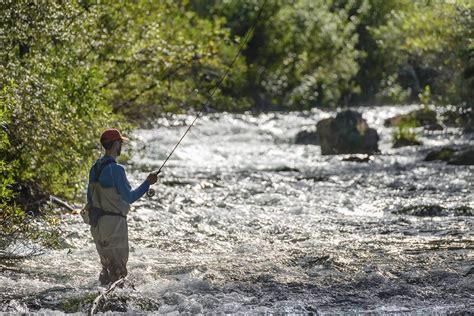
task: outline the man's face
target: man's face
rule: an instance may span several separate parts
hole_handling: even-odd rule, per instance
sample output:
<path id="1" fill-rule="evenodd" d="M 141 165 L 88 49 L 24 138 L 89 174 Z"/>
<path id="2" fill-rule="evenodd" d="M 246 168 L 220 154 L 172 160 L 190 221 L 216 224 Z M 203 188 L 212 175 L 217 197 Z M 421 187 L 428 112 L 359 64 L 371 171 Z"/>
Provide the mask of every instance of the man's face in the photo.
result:
<path id="1" fill-rule="evenodd" d="M 118 142 L 117 147 L 117 156 L 120 156 L 122 147 L 122 141 L 118 141 L 117 144 Z"/>
<path id="2" fill-rule="evenodd" d="M 118 158 L 122 152 L 122 141 L 120 140 L 118 141 L 116 141 L 114 147 L 115 145 L 115 151 L 117 155 Z"/>

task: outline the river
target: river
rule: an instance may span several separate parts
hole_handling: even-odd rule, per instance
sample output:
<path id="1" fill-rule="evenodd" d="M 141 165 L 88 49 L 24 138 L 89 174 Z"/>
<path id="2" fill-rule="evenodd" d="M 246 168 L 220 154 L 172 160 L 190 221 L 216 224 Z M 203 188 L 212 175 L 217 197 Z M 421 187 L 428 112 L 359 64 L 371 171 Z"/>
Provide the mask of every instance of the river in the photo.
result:
<path id="1" fill-rule="evenodd" d="M 383 119 L 411 110 L 417 106 L 387 107 L 359 109 L 370 126 L 379 131 L 381 153 L 366 163 L 346 162 L 339 156 L 321 156 L 319 146 L 293 144 L 297 132 L 335 113 L 319 111 L 259 114 L 209 114 L 200 118 L 165 167 L 152 198 L 145 197 L 134 204 L 128 219 L 131 248 L 128 279 L 124 288 L 113 291 L 99 310 L 141 314 L 150 313 L 318 313 L 366 312 L 407 314 L 414 313 L 445 313 L 474 311 L 474 227 L 473 212 L 474 166 L 454 166 L 439 162 L 423 162 L 429 149 L 446 145 L 474 144 L 474 138 L 463 135 L 455 128 L 422 133 L 423 146 L 391 149 L 391 129 L 383 126 Z M 62 218 L 63 239 L 61 248 L 27 260 L 14 269 L 2 269 L 0 276 L 0 311 L 11 313 L 37 312 L 49 314 L 67 312 L 87 312 L 98 291 L 99 261 L 87 227 L 77 215 L 65 214 Z M 135 130 L 129 146 L 128 176 L 132 186 L 138 186 L 150 170 L 158 168 L 193 118 L 185 115 L 155 121 L 150 128 Z M 423 207 L 438 210 L 437 216 L 424 216 Z"/>

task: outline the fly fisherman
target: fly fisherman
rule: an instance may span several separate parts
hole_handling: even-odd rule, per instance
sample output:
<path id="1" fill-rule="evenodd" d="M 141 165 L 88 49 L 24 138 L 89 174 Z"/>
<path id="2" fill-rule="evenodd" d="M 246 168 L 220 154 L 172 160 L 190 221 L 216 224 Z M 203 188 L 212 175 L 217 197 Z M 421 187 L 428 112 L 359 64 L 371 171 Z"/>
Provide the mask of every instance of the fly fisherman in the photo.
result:
<path id="1" fill-rule="evenodd" d="M 102 268 L 99 278 L 100 283 L 104 285 L 114 282 L 127 275 L 127 263 L 129 255 L 128 232 L 126 217 L 130 209 L 130 205 L 144 195 L 152 184 L 157 182 L 158 173 L 150 173 L 145 181 L 133 191 L 127 179 L 124 167 L 116 163 L 116 158 L 121 154 L 122 142 L 129 140 L 122 136 L 117 129 L 108 129 L 100 136 L 100 141 L 105 150 L 104 156 L 96 161 L 90 171 L 87 193 L 87 209 L 89 213 L 89 223 L 91 227 L 91 233 L 99 255 Z"/>

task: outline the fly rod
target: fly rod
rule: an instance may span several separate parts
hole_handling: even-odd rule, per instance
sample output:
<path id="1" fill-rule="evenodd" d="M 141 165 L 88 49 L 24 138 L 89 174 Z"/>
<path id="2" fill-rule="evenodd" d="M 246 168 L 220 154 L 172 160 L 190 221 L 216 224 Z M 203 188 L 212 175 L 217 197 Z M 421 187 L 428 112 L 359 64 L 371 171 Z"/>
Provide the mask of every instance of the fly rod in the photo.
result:
<path id="1" fill-rule="evenodd" d="M 200 116 L 205 108 L 208 106 L 214 95 L 229 73 L 237 59 L 240 55 L 244 47 L 248 41 L 256 26 L 260 17 L 267 0 L 264 0 L 263 3 L 259 9 L 256 17 L 253 24 L 246 33 L 242 42 L 239 47 L 238 51 L 234 56 L 231 62 L 228 66 L 224 74 L 220 79 L 217 84 L 212 91 L 208 96 L 206 101 L 196 115 L 191 123 L 187 128 L 181 137 L 160 167 L 154 174 L 159 174 L 168 161 L 182 141 L 187 134 L 194 125 L 196 121 Z M 146 196 L 152 197 L 155 193 L 154 189 L 149 189 Z"/>

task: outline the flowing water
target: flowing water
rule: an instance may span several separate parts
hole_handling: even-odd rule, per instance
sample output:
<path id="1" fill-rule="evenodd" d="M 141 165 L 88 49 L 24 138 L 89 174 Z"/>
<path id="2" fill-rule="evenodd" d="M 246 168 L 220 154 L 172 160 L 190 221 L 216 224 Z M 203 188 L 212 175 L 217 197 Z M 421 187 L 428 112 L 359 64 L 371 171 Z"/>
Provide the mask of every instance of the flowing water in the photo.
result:
<path id="1" fill-rule="evenodd" d="M 430 149 L 446 145 L 474 144 L 474 140 L 454 129 L 422 134 L 423 146 L 392 149 L 390 141 L 392 129 L 383 127 L 383 119 L 417 107 L 360 108 L 369 124 L 379 131 L 381 153 L 366 163 L 346 162 L 339 156 L 321 156 L 319 146 L 293 144 L 294 135 L 303 128 L 312 128 L 317 121 L 335 114 L 321 111 L 260 114 L 215 114 L 201 117 L 166 166 L 152 198 L 145 197 L 134 204 L 128 219 L 131 248 L 128 280 L 124 288 L 110 294 L 98 310 L 133 313 L 337 313 L 341 312 L 426 313 L 472 312 L 474 308 L 474 269 L 473 192 L 474 168 L 470 166 L 453 166 L 440 162 L 424 162 L 423 158 Z M 98 290 L 99 261 L 87 227 L 77 215 L 63 215 L 63 247 L 28 260 L 15 268 L 3 267 L 0 276 L 0 312 L 87 312 Z M 135 130 L 128 170 L 130 182 L 136 187 L 150 170 L 158 168 L 184 131 L 193 116 L 179 116 L 171 119 L 158 119 L 152 128 Z"/>

